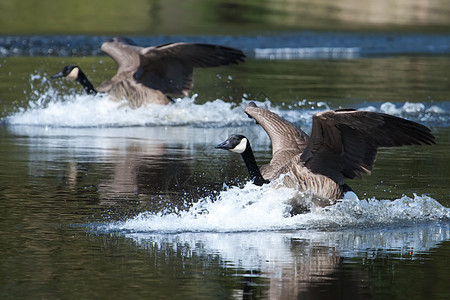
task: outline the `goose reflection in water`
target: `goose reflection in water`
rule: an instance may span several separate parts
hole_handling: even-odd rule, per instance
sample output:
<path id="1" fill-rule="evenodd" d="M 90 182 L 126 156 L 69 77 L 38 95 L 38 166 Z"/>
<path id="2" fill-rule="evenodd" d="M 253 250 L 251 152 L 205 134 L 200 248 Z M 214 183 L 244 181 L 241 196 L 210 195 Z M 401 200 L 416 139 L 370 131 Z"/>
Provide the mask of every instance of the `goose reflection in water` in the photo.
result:
<path id="1" fill-rule="evenodd" d="M 446 224 L 428 223 L 417 224 L 407 222 L 401 227 L 386 227 L 381 233 L 369 224 L 365 227 L 331 230 L 316 229 L 288 231 L 207 232 L 190 232 L 188 228 L 181 232 L 171 234 L 165 233 L 126 230 L 122 233 L 124 237 L 134 241 L 139 249 L 145 252 L 157 271 L 167 267 L 167 253 L 174 253 L 170 265 L 172 274 L 189 274 L 190 267 L 195 266 L 195 274 L 202 273 L 202 277 L 188 277 L 189 284 L 201 284 L 208 288 L 216 287 L 216 278 L 224 276 L 231 281 L 227 283 L 234 287 L 231 298 L 235 299 L 260 297 L 272 299 L 297 299 L 305 295 L 315 299 L 367 299 L 373 297 L 373 277 L 379 277 L 377 266 L 384 270 L 379 264 L 388 259 L 393 265 L 396 261 L 415 260 L 417 255 L 428 253 L 450 237 L 450 229 Z M 162 216 L 156 222 L 168 221 Z M 145 220 L 141 220 L 134 225 L 141 226 Z M 180 290 L 188 293 L 181 284 Z M 204 281 L 205 276 L 211 279 L 207 282 Z"/>
<path id="2" fill-rule="evenodd" d="M 412 227 L 387 230 L 385 236 L 376 230 L 353 229 L 341 231 L 328 231 L 302 230 L 290 233 L 276 231 L 258 232 L 236 232 L 224 233 L 210 232 L 163 234 L 148 232 L 133 233 L 125 232 L 124 237 L 133 240 L 141 250 L 150 256 L 149 260 L 158 270 L 166 265 L 166 253 L 174 253 L 171 267 L 174 274 L 185 274 L 191 265 L 196 265 L 196 272 L 200 272 L 209 278 L 214 282 L 214 276 L 225 276 L 233 280 L 229 284 L 234 286 L 232 298 L 261 297 L 272 299 L 296 299 L 303 295 L 315 295 L 319 300 L 339 295 L 339 299 L 367 299 L 371 294 L 373 270 L 356 265 L 352 269 L 345 260 L 363 261 L 370 260 L 367 264 L 376 263 L 376 259 L 384 259 L 399 260 L 412 259 L 415 252 L 419 253 L 430 250 L 442 241 L 448 238 L 449 231 L 432 225 L 428 226 L 417 225 Z M 202 282 L 206 288 L 216 286 L 212 283 Z M 196 278 L 192 278 L 190 284 L 196 284 Z M 404 251 L 405 245 L 409 245 L 408 251 Z"/>
<path id="3" fill-rule="evenodd" d="M 122 151 L 113 154 L 114 160 L 109 167 L 111 169 L 110 178 L 103 181 L 99 184 L 99 193 L 102 201 L 119 200 L 123 200 L 128 198 L 143 197 L 147 198 L 146 196 L 154 197 L 159 196 L 158 201 L 172 202 L 173 205 L 182 200 L 180 197 L 185 189 L 190 189 L 192 174 L 192 160 L 189 155 L 182 145 L 168 145 L 164 143 L 159 143 L 148 142 L 144 143 L 131 143 Z"/>

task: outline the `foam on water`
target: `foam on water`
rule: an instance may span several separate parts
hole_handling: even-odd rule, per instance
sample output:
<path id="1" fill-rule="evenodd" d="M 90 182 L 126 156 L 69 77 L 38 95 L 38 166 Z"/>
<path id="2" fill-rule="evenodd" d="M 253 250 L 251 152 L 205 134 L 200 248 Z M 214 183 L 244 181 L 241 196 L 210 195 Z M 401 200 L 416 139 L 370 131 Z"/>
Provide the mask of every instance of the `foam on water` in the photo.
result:
<path id="1" fill-rule="evenodd" d="M 433 126 L 448 127 L 450 124 L 450 103 L 446 102 L 440 103 L 412 103 L 407 101 L 403 103 L 395 104 L 391 102 L 385 102 L 378 105 L 371 105 L 359 108 L 360 110 L 380 112 L 400 117 L 406 118 L 410 120 L 426 124 L 426 125 Z"/>
<path id="2" fill-rule="evenodd" d="M 428 196 L 404 196 L 393 201 L 370 199 L 359 200 L 351 196 L 344 199 L 336 205 L 325 208 L 313 208 L 309 213 L 291 216 L 289 212 L 291 200 L 297 193 L 290 189 L 275 189 L 266 185 L 261 188 L 249 183 L 243 187 L 234 187 L 223 190 L 217 197 L 209 197 L 201 199 L 188 210 L 176 213 L 142 213 L 125 221 L 96 225 L 94 230 L 104 234 L 121 235 L 134 241 L 138 247 L 144 248 L 147 252 L 171 252 L 182 253 L 183 258 L 217 256 L 224 268 L 233 267 L 255 272 L 255 276 L 261 276 L 278 279 L 288 276 L 299 278 L 304 274 L 308 279 L 322 272 L 332 272 L 341 258 L 361 257 L 369 259 L 386 256 L 396 259 L 414 259 L 417 254 L 426 253 L 443 241 L 450 239 L 450 211 Z"/>
<path id="3" fill-rule="evenodd" d="M 360 200 L 353 196 L 347 197 L 335 205 L 322 208 L 313 205 L 310 212 L 291 216 L 290 212 L 295 202 L 291 199 L 298 199 L 299 193 L 293 189 L 281 188 L 276 189 L 268 185 L 261 187 L 248 183 L 243 187 L 231 187 L 220 192 L 217 197 L 208 197 L 201 199 L 195 203 L 187 210 L 174 213 L 142 213 L 131 219 L 102 225 L 99 229 L 109 232 L 136 232 L 159 233 L 202 232 L 236 232 L 310 229 L 325 229 L 355 227 L 371 227 L 401 224 L 442 220 L 448 221 L 450 217 L 450 211 L 435 200 L 427 196 L 414 195 L 413 197 L 404 196 L 393 201 L 387 200 L 368 199 Z"/>
<path id="4" fill-rule="evenodd" d="M 97 127 L 106 126 L 110 127 L 131 126 L 179 126 L 183 125 L 204 126 L 212 126 L 241 125 L 250 122 L 241 106 L 225 102 L 219 99 L 201 105 L 195 103 L 196 95 L 175 100 L 174 104 L 166 106 L 156 105 L 148 105 L 135 109 L 130 108 L 125 101 L 112 101 L 108 95 L 68 95 L 55 100 L 44 101 L 44 95 L 36 101 L 30 101 L 27 109 L 22 109 L 6 118 L 6 122 L 13 125 L 32 125 L 62 127 Z"/>
<path id="5" fill-rule="evenodd" d="M 109 100 L 109 96 L 72 95 L 65 97 L 65 101 L 53 101 L 45 104 L 40 101 L 29 103 L 28 109 L 22 109 L 5 118 L 6 122 L 12 125 L 22 125 L 64 127 L 106 127 L 141 126 L 182 126 L 187 125 L 205 127 L 239 126 L 252 123 L 243 111 L 248 101 L 244 99 L 238 106 L 219 99 L 201 104 L 195 104 L 196 95 L 177 100 L 174 104 L 167 106 L 149 105 L 136 109 L 132 109 L 127 105 L 125 100 L 118 102 Z M 361 108 L 361 110 L 378 111 L 406 118 L 415 121 L 430 125 L 446 127 L 450 122 L 450 114 L 445 108 L 435 105 L 428 107 L 421 103 L 406 103 L 399 107 L 389 102 L 381 104 L 379 108 L 372 106 Z M 305 129 L 310 127 L 313 114 L 317 112 L 317 108 L 291 109 L 285 109 L 271 106 L 269 102 L 262 105 L 267 107 L 289 121 Z M 329 109 L 325 105 L 322 109 Z M 324 106 L 319 103 L 317 106 Z"/>
<path id="6" fill-rule="evenodd" d="M 255 101 L 258 105 L 274 112 L 308 132 L 312 124 L 312 116 L 318 111 L 333 109 L 324 102 L 315 102 L 306 100 L 298 101 L 289 105 L 282 103 L 281 106 L 275 105 L 268 100 L 261 102 L 250 99 L 244 93 L 240 103 L 231 103 L 218 99 L 201 104 L 196 103 L 197 95 L 180 99 L 175 99 L 175 103 L 166 106 L 156 105 L 148 105 L 135 109 L 130 108 L 125 100 L 115 101 L 108 95 L 100 94 L 95 96 L 76 93 L 72 90 L 68 92 L 62 92 L 53 87 L 54 82 L 50 81 L 45 74 L 32 74 L 30 78 L 30 85 L 32 90 L 25 108 L 21 107 L 6 117 L 2 121 L 12 125 L 23 125 L 57 127 L 115 127 L 138 126 L 183 126 L 208 127 L 240 126 L 254 123 L 243 111 L 249 101 Z M 408 102 L 395 104 L 390 102 L 369 104 L 358 109 L 362 110 L 382 112 L 398 116 L 422 123 L 429 126 L 450 127 L 450 102 L 432 103 L 412 103 Z"/>
<path id="7" fill-rule="evenodd" d="M 135 109 L 130 108 L 125 101 L 112 101 L 108 95 L 80 95 L 76 94 L 60 95 L 53 88 L 49 88 L 44 93 L 33 93 L 34 99 L 30 99 L 26 108 L 22 108 L 6 117 L 3 121 L 12 125 L 22 125 L 60 127 L 113 127 L 136 126 L 187 126 L 210 127 L 241 126 L 255 123 L 244 114 L 244 108 L 251 99 L 243 98 L 239 104 L 230 103 L 219 99 L 201 104 L 196 103 L 197 95 L 180 99 L 175 99 L 175 103 L 166 106 L 156 105 L 148 105 Z M 416 121 L 429 126 L 450 127 L 450 112 L 449 103 L 408 103 L 396 104 L 388 102 L 358 108 L 363 110 L 383 112 Z M 273 104 L 268 100 L 264 102 L 256 101 L 259 106 L 269 109 L 308 132 L 312 124 L 312 116 L 318 111 L 331 109 L 326 103 L 303 100 L 286 107 L 281 107 Z"/>

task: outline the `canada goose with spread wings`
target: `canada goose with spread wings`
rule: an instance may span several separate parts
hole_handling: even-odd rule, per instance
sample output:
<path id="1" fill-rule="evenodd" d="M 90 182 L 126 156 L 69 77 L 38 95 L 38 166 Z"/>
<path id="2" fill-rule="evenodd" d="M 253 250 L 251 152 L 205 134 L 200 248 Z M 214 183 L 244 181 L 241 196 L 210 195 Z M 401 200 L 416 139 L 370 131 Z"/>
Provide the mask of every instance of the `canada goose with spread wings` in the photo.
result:
<path id="1" fill-rule="evenodd" d="M 260 185 L 279 178 L 282 174 L 287 174 L 283 179 L 283 184 L 287 187 L 296 188 L 300 191 L 310 193 L 319 198 L 326 200 L 320 204 L 327 205 L 343 197 L 344 192 L 351 189 L 343 181 L 371 173 L 379 147 L 394 147 L 408 145 L 434 144 L 434 137 L 431 133 L 429 128 L 418 123 L 383 113 L 360 111 L 353 109 L 344 109 L 332 110 L 316 113 L 313 117 L 312 131 L 310 136 L 273 112 L 259 107 L 251 101 L 244 111 L 264 128 L 272 141 L 272 158 L 270 162 L 259 169 L 257 165 L 248 140 L 244 135 L 232 135 L 224 142 L 215 147 L 241 153 L 251 177 L 255 184 Z"/>
<path id="2" fill-rule="evenodd" d="M 127 38 L 114 38 L 103 43 L 101 48 L 103 52 L 111 56 L 118 66 L 118 70 L 111 80 L 105 81 L 96 89 L 77 65 L 67 65 L 58 73 L 51 78 L 65 78 L 78 81 L 88 94 L 94 94 L 98 92 L 107 93 L 118 99 L 126 98 L 131 108 L 137 108 L 148 103 L 166 105 L 172 102 L 170 95 L 176 97 L 187 96 L 193 85 L 193 68 L 201 68 L 214 67 L 242 62 L 246 58 L 242 51 L 234 48 L 212 44 L 190 43 L 171 43 L 144 48 L 136 45 Z"/>

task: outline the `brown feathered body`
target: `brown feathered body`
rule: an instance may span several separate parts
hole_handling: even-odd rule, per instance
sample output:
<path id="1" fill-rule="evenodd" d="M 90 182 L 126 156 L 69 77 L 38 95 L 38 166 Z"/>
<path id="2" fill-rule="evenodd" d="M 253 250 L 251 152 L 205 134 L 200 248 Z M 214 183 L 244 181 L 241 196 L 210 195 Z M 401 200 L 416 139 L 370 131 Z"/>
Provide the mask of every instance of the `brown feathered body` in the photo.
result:
<path id="1" fill-rule="evenodd" d="M 305 193 L 313 195 L 315 198 L 315 203 L 324 206 L 334 203 L 336 199 L 341 199 L 343 196 L 343 191 L 339 184 L 328 177 L 320 174 L 315 174 L 308 169 L 301 160 L 298 154 L 282 167 L 275 172 L 266 173 L 262 171 L 262 174 L 265 179 L 272 181 L 283 175 L 282 183 L 284 187 L 293 188 Z"/>
<path id="2" fill-rule="evenodd" d="M 172 100 L 159 90 L 149 88 L 135 80 L 129 80 L 132 78 L 132 74 L 123 73 L 114 77 L 114 80 L 109 80 L 102 83 L 97 89 L 100 92 L 106 93 L 118 100 L 126 99 L 128 104 L 132 108 L 137 108 L 147 104 L 151 104 L 166 105 L 172 102 Z"/>

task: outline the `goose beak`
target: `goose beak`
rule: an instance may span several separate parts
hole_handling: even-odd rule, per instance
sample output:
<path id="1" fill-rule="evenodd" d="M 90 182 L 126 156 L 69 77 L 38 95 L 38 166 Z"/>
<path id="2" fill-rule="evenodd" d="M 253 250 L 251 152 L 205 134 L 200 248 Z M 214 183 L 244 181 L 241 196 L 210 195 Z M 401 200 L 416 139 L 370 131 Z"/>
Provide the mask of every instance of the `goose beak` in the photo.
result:
<path id="1" fill-rule="evenodd" d="M 64 77 L 64 75 L 62 71 L 58 72 L 58 73 L 51 76 L 50 78 L 53 79 L 60 78 Z"/>
<path id="2" fill-rule="evenodd" d="M 230 140 L 227 140 L 215 146 L 216 149 L 219 149 L 230 150 L 231 148 L 229 141 Z"/>

